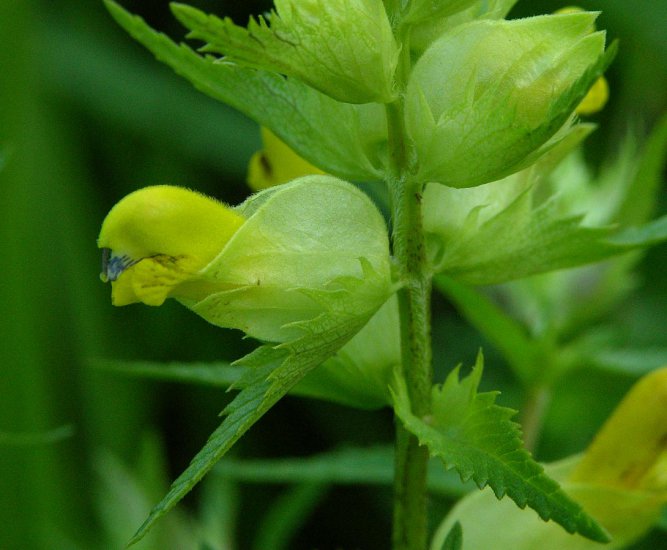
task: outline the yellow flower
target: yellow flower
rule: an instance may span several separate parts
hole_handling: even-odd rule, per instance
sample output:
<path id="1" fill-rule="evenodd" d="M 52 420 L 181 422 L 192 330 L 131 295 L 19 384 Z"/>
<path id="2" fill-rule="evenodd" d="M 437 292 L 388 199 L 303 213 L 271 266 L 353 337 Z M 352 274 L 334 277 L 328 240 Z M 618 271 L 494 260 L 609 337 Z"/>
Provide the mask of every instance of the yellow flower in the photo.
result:
<path id="1" fill-rule="evenodd" d="M 571 482 L 582 482 L 621 489 L 654 493 L 663 501 L 667 501 L 667 367 L 650 373 L 637 382 L 619 405 L 603 427 L 570 476 Z"/>
<path id="2" fill-rule="evenodd" d="M 310 175 L 258 193 L 233 208 L 191 190 L 168 186 L 149 187 L 130 194 L 114 206 L 103 223 L 97 245 L 104 249 L 102 280 L 112 282 L 112 302 L 118 306 L 138 302 L 158 306 L 171 297 L 216 326 L 241 330 L 250 336 L 268 342 L 286 342 L 303 336 L 302 324 L 323 315 L 330 319 L 337 314 L 324 296 L 340 291 L 354 314 L 367 315 L 379 307 L 390 293 L 391 278 L 388 239 L 383 217 L 366 195 L 351 184 L 327 175 Z"/>
<path id="3" fill-rule="evenodd" d="M 609 89 L 608 84 L 604 76 L 600 76 L 590 89 L 587 94 L 575 110 L 576 114 L 587 116 L 595 113 L 603 109 L 607 102 L 609 97 Z"/>
<path id="4" fill-rule="evenodd" d="M 245 220 L 226 205 L 189 189 L 165 185 L 144 188 L 129 194 L 113 207 L 104 221 L 98 240 L 98 247 L 103 249 L 102 280 L 112 284 L 112 304 L 120 306 L 138 302 L 159 307 L 177 288 L 180 295 L 195 298 L 202 291 L 201 286 L 188 284 L 204 266 L 214 259 Z"/>
<path id="5" fill-rule="evenodd" d="M 588 93 L 574 111 L 579 115 L 588 116 L 596 113 L 603 109 L 607 102 L 609 97 L 609 89 L 607 81 L 604 76 L 600 76 L 590 89 Z M 572 6 L 557 10 L 554 14 L 564 14 L 577 13 L 585 11 L 581 8 Z M 595 32 L 595 26 L 591 26 L 590 32 Z"/>
<path id="6" fill-rule="evenodd" d="M 250 160 L 247 178 L 248 185 L 255 191 L 282 184 L 302 176 L 314 174 L 325 174 L 321 170 L 311 164 L 296 153 L 267 128 L 261 127 L 261 135 L 264 148 L 253 155 Z"/>

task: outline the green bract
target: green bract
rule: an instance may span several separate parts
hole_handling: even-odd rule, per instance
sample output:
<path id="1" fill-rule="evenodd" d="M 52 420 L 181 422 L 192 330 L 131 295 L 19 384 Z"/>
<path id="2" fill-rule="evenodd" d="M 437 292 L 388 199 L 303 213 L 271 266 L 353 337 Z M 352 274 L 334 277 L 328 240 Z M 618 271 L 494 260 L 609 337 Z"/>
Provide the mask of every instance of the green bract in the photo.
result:
<path id="1" fill-rule="evenodd" d="M 476 0 L 443 0 L 439 1 L 429 0 L 413 0 L 405 18 L 404 22 L 414 23 L 426 20 L 442 18 L 464 10 L 474 5 L 480 3 Z"/>
<path id="2" fill-rule="evenodd" d="M 454 27 L 461 24 L 480 19 L 500 19 L 505 17 L 517 0 L 477 0 L 463 10 L 444 17 L 433 17 L 414 24 L 412 28 L 410 46 L 413 51 L 421 53 L 435 40 Z"/>
<path id="3" fill-rule="evenodd" d="M 432 181 L 455 187 L 469 187 L 485 183 L 512 173 L 535 158 L 536 153 L 567 121 L 576 106 L 607 64 L 609 56 L 604 55 L 604 32 L 589 33 L 597 14 L 577 13 L 565 15 L 544 16 L 512 21 L 481 20 L 455 27 L 431 45 L 414 67 L 408 86 L 406 105 L 406 124 L 416 147 L 419 160 L 416 177 L 423 181 Z"/>
<path id="4" fill-rule="evenodd" d="M 657 518 L 656 508 L 661 501 L 656 496 L 638 491 L 625 490 L 563 481 L 560 469 L 573 467 L 573 461 L 546 467 L 546 473 L 561 483 L 563 491 L 580 504 L 614 534 L 612 541 L 604 545 L 578 535 L 568 534 L 556 525 L 542 521 L 535 512 L 519 509 L 507 500 L 498 502 L 491 490 L 472 493 L 457 504 L 436 534 L 430 550 L 439 550 L 438 542 L 442 541 L 445 535 L 455 522 L 462 523 L 465 534 L 462 550 L 476 550 L 480 548 L 493 548 L 497 550 L 533 550 L 537 548 L 544 550 L 595 550 L 602 548 L 609 550 L 619 550 L 625 548 L 654 525 Z M 483 524 L 479 520 L 480 516 L 484 518 Z"/>
<path id="5" fill-rule="evenodd" d="M 350 406 L 367 409 L 379 408 L 390 404 L 389 384 L 396 367 L 400 364 L 400 343 L 398 305 L 394 294 L 358 333 L 330 359 L 326 361 L 301 381 L 295 390 L 309 396 L 334 401 Z"/>
<path id="6" fill-rule="evenodd" d="M 274 342 L 283 342 L 300 336 L 303 332 L 297 322 L 315 318 L 324 311 L 316 292 L 336 293 L 341 291 L 349 278 L 357 281 L 352 297 L 360 316 L 378 308 L 390 293 L 389 249 L 386 228 L 380 213 L 366 195 L 351 185 L 330 176 L 307 176 L 284 185 L 266 190 L 249 199 L 236 209 L 246 220 L 218 256 L 198 274 L 202 280 L 229 289 L 212 293 L 201 301 L 178 298 L 188 307 L 217 326 L 238 328 L 258 339 Z"/>
<path id="7" fill-rule="evenodd" d="M 646 224 L 650 208 L 644 204 L 655 191 L 651 191 L 656 177 L 648 174 L 648 167 L 642 168 L 645 163 L 661 164 L 652 156 L 643 161 L 641 156 L 630 159 L 626 150 L 611 172 L 617 177 L 595 182 L 585 171 L 575 152 L 566 158 L 591 130 L 591 125 L 576 126 L 534 164 L 501 180 L 466 189 L 456 189 L 432 183 L 424 191 L 424 224 L 429 252 L 435 271 L 465 283 L 479 285 L 501 283 L 533 275 L 591 263 L 650 245 L 667 237 L 664 217 Z M 548 284 L 549 292 L 561 298 L 554 303 L 576 305 L 559 295 L 561 285 Z M 665 123 L 653 139 L 658 150 L 665 145 Z M 532 284 L 525 294 L 536 296 L 538 291 Z M 547 316 L 553 321 L 556 314 L 552 309 Z M 606 299 L 616 294 L 607 288 Z M 622 229 L 618 223 L 636 226 Z M 442 215 L 446 208 L 450 214 Z"/>
<path id="8" fill-rule="evenodd" d="M 226 60 L 250 67 L 291 75 L 338 100 L 352 103 L 387 102 L 394 100 L 393 75 L 398 59 L 398 48 L 382 3 L 376 0 L 333 0 L 326 2 L 311 0 L 275 0 L 276 10 L 267 18 L 251 19 L 247 29 L 236 25 L 228 18 L 222 20 L 185 5 L 173 5 L 174 12 L 181 22 L 192 30 L 190 36 L 208 42 L 203 50 L 223 54 Z"/>

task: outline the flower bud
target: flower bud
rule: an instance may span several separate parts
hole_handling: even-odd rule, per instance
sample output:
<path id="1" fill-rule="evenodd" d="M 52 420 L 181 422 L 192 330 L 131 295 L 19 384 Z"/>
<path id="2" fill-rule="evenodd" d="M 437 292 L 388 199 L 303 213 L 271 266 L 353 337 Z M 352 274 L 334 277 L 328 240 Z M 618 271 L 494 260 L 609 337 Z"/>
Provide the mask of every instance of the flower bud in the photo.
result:
<path id="1" fill-rule="evenodd" d="M 608 84 L 604 76 L 600 76 L 595 82 L 579 105 L 577 107 L 575 112 L 579 115 L 586 116 L 591 115 L 601 110 L 607 102 L 609 97 L 609 91 Z M 569 6 L 557 10 L 554 14 L 563 14 L 580 13 L 584 11 L 581 7 Z M 592 25 L 589 30 L 591 33 L 595 31 L 595 25 Z"/>
<path id="2" fill-rule="evenodd" d="M 247 181 L 250 188 L 256 191 L 285 183 L 302 176 L 314 174 L 325 174 L 322 171 L 301 157 L 267 128 L 261 127 L 261 134 L 263 145 L 263 149 L 255 153 L 250 160 L 248 170 Z"/>
<path id="3" fill-rule="evenodd" d="M 589 33 L 597 14 L 583 12 L 506 21 L 481 20 L 455 27 L 434 42 L 415 65 L 408 87 L 406 122 L 419 156 L 418 180 L 438 182 L 453 187 L 470 187 L 499 179 L 519 169 L 563 126 L 606 64 L 603 32 Z"/>
<path id="4" fill-rule="evenodd" d="M 390 24 L 382 2 L 372 0 L 275 0 L 276 10 L 283 23 L 280 30 L 297 39 L 299 44 L 294 50 L 298 54 L 296 62 L 302 64 L 305 82 L 312 80 L 312 85 L 339 100 L 352 103 L 387 102 L 394 99 L 393 76 L 398 60 L 399 49 L 394 39 Z M 304 59 L 313 61 L 304 64 Z"/>
<path id="5" fill-rule="evenodd" d="M 396 98 L 393 82 L 399 51 L 383 3 L 377 0 L 275 0 L 275 12 L 257 20 L 251 19 L 247 28 L 237 26 L 231 20 L 208 16 L 191 7 L 177 4 L 172 7 L 176 17 L 192 31 L 189 36 L 208 42 L 204 49 L 224 55 L 226 61 L 295 77 L 312 87 L 340 101 L 350 103 L 389 102 Z"/>

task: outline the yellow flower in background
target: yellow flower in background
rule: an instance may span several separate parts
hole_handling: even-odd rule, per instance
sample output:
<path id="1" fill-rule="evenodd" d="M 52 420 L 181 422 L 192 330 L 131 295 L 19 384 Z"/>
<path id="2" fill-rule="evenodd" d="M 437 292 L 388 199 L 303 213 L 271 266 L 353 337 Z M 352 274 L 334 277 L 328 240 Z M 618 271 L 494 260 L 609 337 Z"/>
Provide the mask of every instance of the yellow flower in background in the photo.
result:
<path id="1" fill-rule="evenodd" d="M 667 502 L 667 367 L 650 373 L 637 382 L 619 405 L 600 431 L 569 478 L 573 482 L 582 482 L 626 490 L 635 490 L 654 494 L 663 502 Z"/>
<path id="2" fill-rule="evenodd" d="M 129 194 L 113 207 L 104 221 L 98 240 L 98 247 L 103 249 L 102 280 L 112 284 L 112 302 L 116 307 L 138 302 L 159 307 L 177 288 L 182 296 L 193 297 L 197 294 L 196 286 L 188 285 L 200 270 L 214 259 L 245 220 L 226 205 L 189 189 L 164 185 L 144 188 Z"/>
<path id="3" fill-rule="evenodd" d="M 607 102 L 609 97 L 609 89 L 607 81 L 602 75 L 593 85 L 587 94 L 578 106 L 575 111 L 579 115 L 588 116 L 596 113 L 603 109 Z M 577 13 L 585 11 L 581 8 L 572 6 L 557 10 L 554 14 L 562 14 Z M 595 26 L 591 26 L 590 32 L 595 32 Z"/>
<path id="4" fill-rule="evenodd" d="M 593 85 L 575 111 L 577 114 L 586 116 L 594 114 L 604 108 L 609 98 L 609 89 L 608 84 L 604 76 L 601 76 Z"/>
<path id="5" fill-rule="evenodd" d="M 266 128 L 261 127 L 261 135 L 264 148 L 253 155 L 250 160 L 248 170 L 247 181 L 250 188 L 256 191 L 285 183 L 302 176 L 314 174 L 323 174 L 325 173 L 298 155 L 272 132 Z"/>

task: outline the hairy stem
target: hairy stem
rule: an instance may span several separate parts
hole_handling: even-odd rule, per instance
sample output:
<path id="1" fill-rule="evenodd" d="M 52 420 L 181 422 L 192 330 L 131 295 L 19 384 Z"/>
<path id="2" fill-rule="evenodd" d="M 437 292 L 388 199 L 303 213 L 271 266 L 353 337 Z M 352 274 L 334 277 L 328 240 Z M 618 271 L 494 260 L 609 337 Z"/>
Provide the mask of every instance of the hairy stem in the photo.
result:
<path id="1" fill-rule="evenodd" d="M 387 107 L 387 114 L 391 172 L 388 182 L 391 200 L 392 218 L 392 243 L 398 276 L 403 285 L 398 294 L 401 326 L 401 343 L 403 375 L 407 385 L 413 413 L 418 416 L 429 415 L 432 372 L 430 314 L 431 274 L 426 261 L 424 232 L 422 226 L 421 185 L 410 179 L 411 156 L 404 125 L 402 97 Z M 393 544 L 393 550 L 423 550 L 427 543 L 427 477 L 428 449 L 420 447 L 416 437 L 408 432 L 397 421 L 396 432 L 396 445 Z"/>

